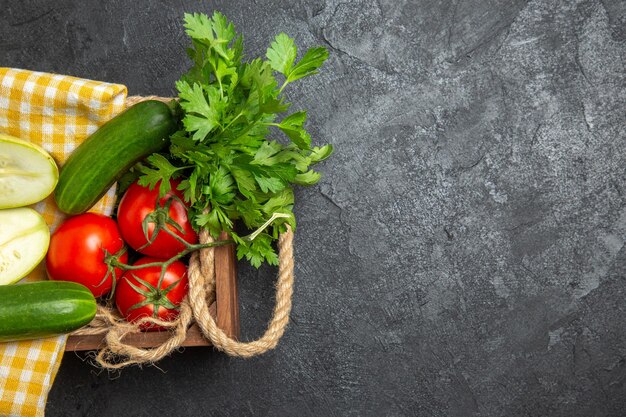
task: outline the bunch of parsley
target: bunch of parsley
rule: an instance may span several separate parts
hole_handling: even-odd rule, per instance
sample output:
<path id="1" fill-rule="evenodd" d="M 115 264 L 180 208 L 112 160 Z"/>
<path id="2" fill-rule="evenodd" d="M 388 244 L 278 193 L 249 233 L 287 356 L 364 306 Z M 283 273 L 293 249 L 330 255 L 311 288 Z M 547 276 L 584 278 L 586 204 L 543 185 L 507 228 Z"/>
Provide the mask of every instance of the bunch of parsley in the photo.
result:
<path id="1" fill-rule="evenodd" d="M 307 112 L 299 111 L 280 117 L 291 107 L 280 95 L 289 83 L 317 73 L 329 54 L 323 46 L 310 49 L 296 62 L 297 49 L 292 39 L 283 33 L 276 36 L 266 54 L 266 60 L 258 58 L 247 62 L 243 57 L 243 38 L 236 33 L 233 24 L 217 11 L 211 18 L 204 14 L 184 14 L 186 33 L 192 38 L 193 47 L 187 51 L 194 65 L 176 84 L 182 116 L 182 128 L 172 136 L 169 152 L 151 155 L 141 169 L 140 184 L 153 188 L 161 180 L 160 193 L 169 191 L 169 178 L 183 178 L 179 187 L 190 206 L 190 213 L 195 228 L 207 228 L 216 239 L 225 230 L 236 243 L 238 259 L 245 258 L 258 268 L 264 260 L 275 266 L 279 260 L 271 244 L 287 224 L 296 227 L 292 209 L 295 200 L 291 184 L 310 185 L 319 182 L 320 174 L 310 169 L 312 165 L 328 157 L 332 152 L 332 146 L 312 147 L 310 136 L 304 128 Z M 233 221 L 241 221 L 247 229 L 257 231 L 247 236 L 241 236 L 235 231 Z M 281 132 L 286 136 L 285 144 L 269 139 L 270 134 Z M 282 84 L 277 81 L 277 73 L 281 74 Z"/>

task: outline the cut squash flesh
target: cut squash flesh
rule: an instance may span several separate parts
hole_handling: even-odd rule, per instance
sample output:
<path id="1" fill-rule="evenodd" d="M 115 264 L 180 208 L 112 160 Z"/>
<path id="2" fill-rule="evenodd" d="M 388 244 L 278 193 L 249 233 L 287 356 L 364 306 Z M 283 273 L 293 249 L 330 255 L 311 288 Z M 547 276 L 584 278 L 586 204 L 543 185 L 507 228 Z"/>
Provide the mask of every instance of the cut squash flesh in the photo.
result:
<path id="1" fill-rule="evenodd" d="M 50 155 L 43 149 L 29 142 L 6 135 L 0 133 L 0 209 L 26 206 L 42 200 L 52 192 L 57 183 L 59 175 L 57 165 Z"/>
<path id="2" fill-rule="evenodd" d="M 0 209 L 0 285 L 13 284 L 30 273 L 45 257 L 49 245 L 50 235 L 49 228 L 40 214 L 29 208 Z"/>

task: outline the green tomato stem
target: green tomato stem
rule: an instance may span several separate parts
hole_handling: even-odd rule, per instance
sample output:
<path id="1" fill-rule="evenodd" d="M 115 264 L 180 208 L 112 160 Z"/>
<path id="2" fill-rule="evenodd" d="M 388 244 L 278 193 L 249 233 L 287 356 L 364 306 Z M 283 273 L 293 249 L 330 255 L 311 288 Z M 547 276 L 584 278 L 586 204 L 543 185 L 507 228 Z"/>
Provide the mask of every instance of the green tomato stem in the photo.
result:
<path id="1" fill-rule="evenodd" d="M 153 262 L 140 265 L 130 265 L 119 261 L 118 255 L 111 255 L 104 261 L 112 266 L 125 270 L 137 270 L 149 267 L 161 267 L 165 269 L 174 262 L 183 257 L 195 251 L 212 247 L 222 246 L 235 243 L 233 240 L 221 240 L 218 241 L 200 244 L 189 244 L 186 242 L 186 249 L 165 261 Z"/>

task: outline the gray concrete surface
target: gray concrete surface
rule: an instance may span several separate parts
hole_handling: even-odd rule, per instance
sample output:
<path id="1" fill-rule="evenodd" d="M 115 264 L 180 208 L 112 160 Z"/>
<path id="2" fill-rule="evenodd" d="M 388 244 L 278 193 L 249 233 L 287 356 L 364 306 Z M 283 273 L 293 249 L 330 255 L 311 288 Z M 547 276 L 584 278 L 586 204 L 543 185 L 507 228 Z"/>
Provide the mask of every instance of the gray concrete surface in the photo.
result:
<path id="1" fill-rule="evenodd" d="M 74 354 L 66 355 L 49 400 L 47 416 L 626 416 L 626 249 L 626 105 L 626 1 L 416 0 L 199 2 L 195 1 L 0 1 L 0 65 L 63 73 L 126 84 L 132 94 L 173 94 L 173 83 L 188 66 L 181 20 L 183 11 L 223 11 L 245 35 L 248 56 L 262 55 L 273 35 L 284 30 L 305 47 L 321 44 L 330 48 L 330 59 L 320 75 L 295 86 L 288 93 L 296 108 L 309 109 L 309 127 L 316 141 L 335 144 L 336 154 L 319 168 L 325 175 L 318 187 L 297 190 L 297 283 L 291 324 L 278 350 L 257 359 L 237 360 L 208 350 L 188 349 L 160 363 L 159 368 L 129 369 L 115 375 L 97 371 Z M 244 336 L 251 339 L 262 332 L 271 310 L 274 269 L 262 268 L 258 272 L 242 264 L 240 280 Z"/>

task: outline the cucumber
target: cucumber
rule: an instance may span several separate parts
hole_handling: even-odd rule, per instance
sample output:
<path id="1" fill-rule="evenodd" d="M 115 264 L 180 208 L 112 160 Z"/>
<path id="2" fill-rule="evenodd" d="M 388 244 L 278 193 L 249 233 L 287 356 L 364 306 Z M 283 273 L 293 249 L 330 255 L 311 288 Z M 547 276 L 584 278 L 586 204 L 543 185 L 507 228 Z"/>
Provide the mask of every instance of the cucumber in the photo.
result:
<path id="1" fill-rule="evenodd" d="M 5 286 L 0 286 L 0 342 L 42 338 L 70 332 L 88 324 L 96 314 L 96 302 L 90 291 L 84 286 L 73 282 L 51 281 L 41 281 L 29 283 Z"/>
<path id="2" fill-rule="evenodd" d="M 50 234 L 48 226 L 42 216 L 32 209 L 28 208 L 0 209 L 0 285 L 12 284 L 30 273 L 44 258 L 48 249 L 50 240 Z"/>
<path id="3" fill-rule="evenodd" d="M 0 133 L 0 209 L 26 206 L 42 200 L 52 193 L 59 176 L 57 165 L 51 156 L 41 147 L 24 140 Z"/>
<path id="4" fill-rule="evenodd" d="M 69 214 L 77 214 L 85 212 L 95 204 L 120 177 L 136 163 L 151 154 L 165 148 L 169 142 L 169 136 L 177 130 L 177 119 L 171 107 L 160 101 L 150 100 L 136 104 L 103 125 L 80 145 L 70 156 L 62 168 L 55 193 L 55 200 L 60 210 Z"/>

